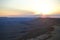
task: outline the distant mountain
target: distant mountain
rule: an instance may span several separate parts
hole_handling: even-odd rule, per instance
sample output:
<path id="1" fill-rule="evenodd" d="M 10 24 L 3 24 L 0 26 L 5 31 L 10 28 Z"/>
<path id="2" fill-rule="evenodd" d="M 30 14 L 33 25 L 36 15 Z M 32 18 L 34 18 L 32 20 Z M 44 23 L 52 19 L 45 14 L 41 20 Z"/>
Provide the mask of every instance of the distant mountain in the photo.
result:
<path id="1" fill-rule="evenodd" d="M 22 22 L 26 21 L 30 21 L 36 18 L 32 17 L 0 17 L 0 21 L 3 21 L 1 22 L 6 21 L 13 21 L 11 22 L 19 21 L 17 22 L 21 21 L 20 22 L 24 21 Z"/>
<path id="2" fill-rule="evenodd" d="M 47 17 L 54 18 L 60 18 L 60 14 L 54 14 L 50 15 L 47 15 Z"/>
<path id="3" fill-rule="evenodd" d="M 34 12 L 30 11 L 24 10 L 12 9 L 2 9 L 0 12 L 0 18 L 1 16 L 4 17 L 2 16 L 9 17 L 18 17 L 25 16 L 34 15 Z"/>

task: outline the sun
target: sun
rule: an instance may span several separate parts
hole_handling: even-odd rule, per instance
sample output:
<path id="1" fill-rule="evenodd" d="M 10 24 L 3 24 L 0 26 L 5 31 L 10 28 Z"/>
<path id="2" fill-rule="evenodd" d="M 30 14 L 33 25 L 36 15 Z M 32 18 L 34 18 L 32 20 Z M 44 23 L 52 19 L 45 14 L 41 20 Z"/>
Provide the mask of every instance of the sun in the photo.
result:
<path id="1" fill-rule="evenodd" d="M 41 12 L 46 15 L 50 15 L 51 13 L 50 12 L 52 11 L 52 7 L 50 7 L 50 6 L 46 4 L 43 4 L 39 7 L 34 8 L 36 9 L 35 14 L 40 14 Z"/>
<path id="2" fill-rule="evenodd" d="M 42 3 L 38 3 L 38 5 L 34 5 L 32 8 L 35 10 L 35 14 L 40 14 L 41 12 L 45 15 L 50 15 L 53 10 L 53 5 L 52 4 L 48 2 L 43 2 L 42 0 Z"/>

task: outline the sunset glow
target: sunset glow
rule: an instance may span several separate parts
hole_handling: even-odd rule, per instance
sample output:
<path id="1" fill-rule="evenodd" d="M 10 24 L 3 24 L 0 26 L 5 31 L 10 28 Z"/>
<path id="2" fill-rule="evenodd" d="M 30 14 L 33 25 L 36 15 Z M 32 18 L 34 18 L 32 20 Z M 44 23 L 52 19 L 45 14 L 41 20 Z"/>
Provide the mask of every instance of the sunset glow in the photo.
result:
<path id="1" fill-rule="evenodd" d="M 11 7 L 11 10 L 13 9 L 17 9 L 17 10 L 28 10 L 28 11 L 33 11 L 34 12 L 34 15 L 37 15 L 43 13 L 44 15 L 49 15 L 52 14 L 53 12 L 56 12 L 60 10 L 60 6 L 59 6 L 59 3 L 58 3 L 59 1 L 56 0 L 10 0 L 8 1 L 8 0 L 2 1 L 2 7 L 4 9 L 5 8 L 5 9 L 9 9 L 10 10 Z M 23 15 L 22 13 L 17 12 L 15 13 L 15 11 L 7 11 L 7 12 L 3 11 L 4 12 L 2 15 L 4 14 L 4 15 L 21 15 L 21 14 Z M 24 14 L 24 15 L 26 15 Z M 58 10 L 59 9 L 59 10 Z M 5 14 L 4 13 L 5 13 Z M 8 13 L 8 14 L 7 14 Z M 28 13 L 29 14 L 29 13 Z M 1 14 L 0 15 L 1 15 Z"/>

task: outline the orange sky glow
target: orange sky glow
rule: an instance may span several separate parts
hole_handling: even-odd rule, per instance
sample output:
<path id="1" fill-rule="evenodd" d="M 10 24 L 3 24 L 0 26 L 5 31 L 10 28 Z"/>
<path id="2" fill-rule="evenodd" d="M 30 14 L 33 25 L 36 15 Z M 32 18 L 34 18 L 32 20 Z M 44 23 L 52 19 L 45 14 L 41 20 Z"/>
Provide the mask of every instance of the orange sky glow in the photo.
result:
<path id="1" fill-rule="evenodd" d="M 0 16 L 12 16 L 10 15 L 15 16 L 30 15 L 40 15 L 42 13 L 45 15 L 51 15 L 55 13 L 56 14 L 60 14 L 60 3 L 57 3 L 60 1 L 54 0 L 46 0 L 48 1 L 44 0 L 12 0 L 8 1 L 3 1 L 2 4 L 2 8 L 0 10 Z M 25 13 L 24 9 L 25 10 L 27 11 Z M 22 9 L 23 11 L 21 11 Z M 10 10 L 10 8 L 11 8 L 11 9 Z"/>

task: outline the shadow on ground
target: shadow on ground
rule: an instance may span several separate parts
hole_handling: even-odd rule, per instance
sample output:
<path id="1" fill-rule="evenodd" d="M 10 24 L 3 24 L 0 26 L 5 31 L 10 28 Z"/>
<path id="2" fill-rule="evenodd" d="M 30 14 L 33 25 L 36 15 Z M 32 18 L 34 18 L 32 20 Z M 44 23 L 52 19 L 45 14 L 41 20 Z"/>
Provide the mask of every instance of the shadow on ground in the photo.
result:
<path id="1" fill-rule="evenodd" d="M 60 40 L 60 26 L 53 26 L 55 27 L 55 31 L 52 32 L 53 37 L 49 39 L 46 40 Z"/>

